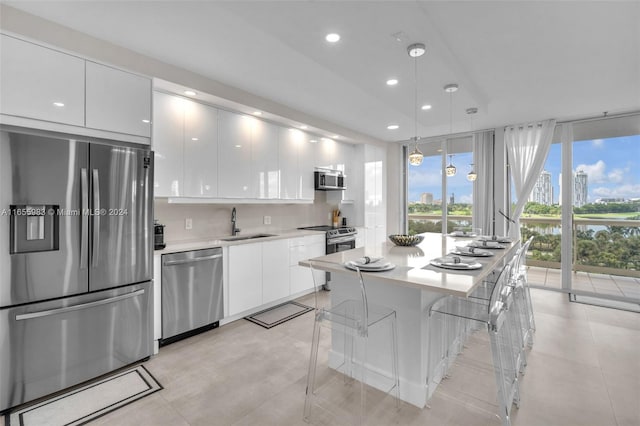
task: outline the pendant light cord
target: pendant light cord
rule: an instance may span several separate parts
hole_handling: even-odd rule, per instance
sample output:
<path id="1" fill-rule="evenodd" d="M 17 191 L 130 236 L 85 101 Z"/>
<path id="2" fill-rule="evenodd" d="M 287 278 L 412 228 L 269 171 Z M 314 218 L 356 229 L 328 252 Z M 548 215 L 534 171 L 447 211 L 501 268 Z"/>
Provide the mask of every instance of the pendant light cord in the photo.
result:
<path id="1" fill-rule="evenodd" d="M 414 98 L 414 132 L 416 147 L 417 149 L 418 133 L 418 129 L 417 131 L 418 123 L 417 125 L 418 119 L 418 115 L 417 111 L 418 107 L 418 79 L 417 75 L 418 73 L 417 69 L 418 67 L 417 63 L 418 57 L 414 55 L 414 81 L 415 85 Z"/>

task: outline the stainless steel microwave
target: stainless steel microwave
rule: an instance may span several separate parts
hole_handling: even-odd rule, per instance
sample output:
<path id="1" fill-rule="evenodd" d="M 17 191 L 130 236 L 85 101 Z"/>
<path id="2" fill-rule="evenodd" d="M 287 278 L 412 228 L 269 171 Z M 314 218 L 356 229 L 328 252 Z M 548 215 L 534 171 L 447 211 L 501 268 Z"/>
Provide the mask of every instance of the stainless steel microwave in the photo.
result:
<path id="1" fill-rule="evenodd" d="M 316 170 L 314 173 L 315 187 L 316 190 L 342 190 L 346 189 L 346 184 L 345 177 L 342 172 L 338 170 L 333 170 L 324 169 L 320 170 Z"/>

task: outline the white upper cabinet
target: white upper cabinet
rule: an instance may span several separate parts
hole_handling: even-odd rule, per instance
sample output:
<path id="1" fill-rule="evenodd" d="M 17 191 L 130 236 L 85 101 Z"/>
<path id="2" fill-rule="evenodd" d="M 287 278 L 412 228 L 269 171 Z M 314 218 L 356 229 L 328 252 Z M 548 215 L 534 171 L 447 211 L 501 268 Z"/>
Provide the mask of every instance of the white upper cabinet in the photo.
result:
<path id="1" fill-rule="evenodd" d="M 315 150 L 316 142 L 306 133 L 298 129 L 280 128 L 279 149 L 279 162 L 281 178 L 280 181 L 280 198 L 285 199 L 310 200 L 314 199 L 313 165 L 316 151 Z"/>
<path id="2" fill-rule="evenodd" d="M 317 138 L 304 134 L 302 142 L 298 147 L 298 186 L 296 194 L 297 198 L 301 200 L 314 200 L 315 193 L 314 178 L 314 159 L 316 156 Z"/>
<path id="3" fill-rule="evenodd" d="M 254 118 L 226 111 L 220 110 L 218 116 L 218 132 L 219 158 L 218 162 L 219 184 L 218 192 L 220 198 L 253 198 L 252 180 L 251 147 L 252 129 Z"/>
<path id="4" fill-rule="evenodd" d="M 72 125 L 85 126 L 85 60 L 4 35 L 0 35 L 0 112 L 4 114 Z"/>
<path id="5" fill-rule="evenodd" d="M 252 172 L 251 170 L 253 194 L 250 198 L 263 199 L 278 199 L 280 195 L 279 148 L 279 127 L 261 120 L 252 119 L 251 158 Z"/>
<path id="6" fill-rule="evenodd" d="M 154 91 L 153 126 L 153 149 L 155 153 L 154 180 L 154 197 L 176 197 L 184 195 L 184 157 L 183 150 L 185 106 L 188 101 L 182 98 Z"/>
<path id="7" fill-rule="evenodd" d="M 280 189 L 280 199 L 292 200 L 297 198 L 297 194 L 299 178 L 298 151 L 298 147 L 302 142 L 303 139 L 301 131 L 287 129 L 281 127 L 279 130 L 279 157 Z"/>
<path id="8" fill-rule="evenodd" d="M 318 148 L 317 155 L 314 162 L 315 167 L 331 169 L 338 169 L 338 164 L 342 161 L 338 158 L 339 154 L 338 151 L 339 147 L 339 143 L 334 140 L 325 138 L 321 138 L 318 142 Z"/>
<path id="9" fill-rule="evenodd" d="M 146 137 L 150 137 L 151 119 L 151 79 L 102 65 L 87 61 L 86 66 L 86 127 L 135 135 Z"/>
<path id="10" fill-rule="evenodd" d="M 192 101 L 185 101 L 184 107 L 184 195 L 188 197 L 207 197 L 214 198 L 218 196 L 218 153 L 217 130 L 217 119 L 218 109 Z"/>

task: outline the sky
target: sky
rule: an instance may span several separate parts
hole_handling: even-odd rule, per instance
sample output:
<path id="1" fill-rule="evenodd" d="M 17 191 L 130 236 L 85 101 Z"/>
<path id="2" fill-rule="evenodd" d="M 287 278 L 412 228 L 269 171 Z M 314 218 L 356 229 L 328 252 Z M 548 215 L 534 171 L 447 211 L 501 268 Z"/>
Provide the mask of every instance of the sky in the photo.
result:
<path id="1" fill-rule="evenodd" d="M 573 171 L 582 170 L 588 174 L 588 202 L 594 202 L 600 198 L 640 198 L 640 135 L 583 141 L 575 141 L 573 147 Z M 409 202 L 420 201 L 420 195 L 424 192 L 432 193 L 435 200 L 442 200 L 441 183 L 441 157 L 426 157 L 420 167 L 409 166 Z M 472 184 L 466 180 L 466 175 L 471 169 L 470 164 L 472 160 L 471 153 L 455 154 L 452 161 L 457 168 L 457 175 L 448 179 L 447 200 L 453 192 L 457 203 L 472 203 Z M 554 189 L 554 203 L 558 203 L 561 166 L 561 143 L 553 143 L 543 169 L 551 173 L 551 178 Z"/>

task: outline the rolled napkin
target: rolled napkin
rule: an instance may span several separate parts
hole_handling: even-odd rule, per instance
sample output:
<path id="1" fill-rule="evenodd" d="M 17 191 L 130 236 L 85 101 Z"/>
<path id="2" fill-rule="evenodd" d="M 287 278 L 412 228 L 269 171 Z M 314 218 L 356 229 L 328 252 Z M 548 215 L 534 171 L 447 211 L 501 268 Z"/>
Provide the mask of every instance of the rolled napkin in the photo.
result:
<path id="1" fill-rule="evenodd" d="M 467 246 L 456 246 L 456 250 L 460 253 L 471 254 L 475 254 L 476 250 L 476 248 L 475 247 Z"/>
<path id="2" fill-rule="evenodd" d="M 375 257 L 365 256 L 363 257 L 358 259 L 354 261 L 354 263 L 363 265 L 375 263 L 380 261 L 384 258 L 382 257 Z"/>
<path id="3" fill-rule="evenodd" d="M 435 260 L 444 265 L 458 265 L 462 263 L 462 259 L 458 256 L 445 256 L 447 257 L 443 257 L 435 259 Z"/>

